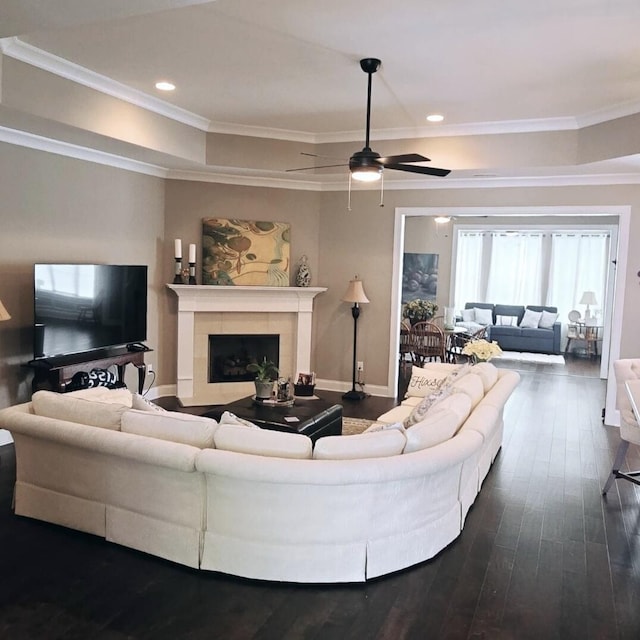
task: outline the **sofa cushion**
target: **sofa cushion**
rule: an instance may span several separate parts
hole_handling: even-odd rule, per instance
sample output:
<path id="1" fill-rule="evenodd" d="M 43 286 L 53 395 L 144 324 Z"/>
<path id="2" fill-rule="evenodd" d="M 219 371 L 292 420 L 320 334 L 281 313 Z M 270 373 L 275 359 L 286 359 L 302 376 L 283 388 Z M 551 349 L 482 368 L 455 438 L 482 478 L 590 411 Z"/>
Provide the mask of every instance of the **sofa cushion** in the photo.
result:
<path id="1" fill-rule="evenodd" d="M 475 311 L 474 307 L 469 309 L 463 309 L 461 312 L 462 321 L 465 322 L 475 322 Z"/>
<path id="2" fill-rule="evenodd" d="M 328 436 L 318 439 L 314 447 L 313 458 L 320 460 L 344 460 L 387 457 L 402 454 L 406 443 L 405 434 L 397 428 L 389 429 L 349 436 Z"/>
<path id="3" fill-rule="evenodd" d="M 519 325 L 522 328 L 538 328 L 542 313 L 541 311 L 539 312 L 527 308 L 521 321 Z"/>
<path id="4" fill-rule="evenodd" d="M 452 370 L 448 369 L 429 369 L 412 366 L 412 374 L 407 389 L 405 397 L 424 397 L 431 394 L 439 389 L 446 380 Z M 454 367 L 457 365 L 451 365 Z"/>
<path id="5" fill-rule="evenodd" d="M 64 397 L 77 398 L 83 398 L 89 400 L 93 400 L 123 405 L 131 408 L 133 405 L 133 395 L 126 387 L 112 389 L 103 386 L 99 386 L 66 393 Z"/>
<path id="6" fill-rule="evenodd" d="M 404 450 L 404 454 L 435 446 L 453 437 L 468 416 L 471 410 L 471 400 L 466 394 L 456 394 L 447 398 L 437 405 L 419 422 L 406 429 L 406 444 Z"/>
<path id="7" fill-rule="evenodd" d="M 518 317 L 514 315 L 497 315 L 496 318 L 496 325 L 501 326 L 518 326 Z"/>
<path id="8" fill-rule="evenodd" d="M 498 370 L 494 365 L 489 362 L 483 362 L 473 365 L 471 372 L 477 375 L 481 378 L 483 385 L 485 395 L 494 385 L 498 378 Z"/>
<path id="9" fill-rule="evenodd" d="M 214 435 L 214 442 L 216 448 L 233 452 L 282 458 L 310 459 L 312 454 L 312 442 L 310 438 L 302 434 L 281 432 L 262 429 L 253 429 L 238 425 L 230 424 L 220 424 Z"/>
<path id="10" fill-rule="evenodd" d="M 131 409 L 122 415 L 121 432 L 134 434 L 189 445 L 201 448 L 208 448 L 213 445 L 215 432 L 219 425 L 214 419 L 184 413 L 168 411 L 155 411 Z"/>
<path id="11" fill-rule="evenodd" d="M 128 406 L 112 402 L 75 396 L 71 394 L 62 394 L 44 390 L 34 392 L 32 399 L 32 405 L 35 415 L 113 430 L 120 430 L 122 416 L 126 411 L 130 410 Z"/>
<path id="12" fill-rule="evenodd" d="M 463 393 L 469 396 L 472 402 L 472 407 L 477 406 L 484 396 L 484 385 L 480 375 L 474 373 L 470 373 L 452 383 L 451 388 L 451 393 Z"/>

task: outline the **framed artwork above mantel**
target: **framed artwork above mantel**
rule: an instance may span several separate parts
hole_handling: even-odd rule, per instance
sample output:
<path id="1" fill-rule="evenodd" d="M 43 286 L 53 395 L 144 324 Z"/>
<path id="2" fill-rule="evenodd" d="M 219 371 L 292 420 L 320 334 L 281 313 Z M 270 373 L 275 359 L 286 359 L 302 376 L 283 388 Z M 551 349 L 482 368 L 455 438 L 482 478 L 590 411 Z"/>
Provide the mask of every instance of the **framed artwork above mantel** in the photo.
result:
<path id="1" fill-rule="evenodd" d="M 202 230 L 202 285 L 288 287 L 290 267 L 290 223 L 267 221 L 248 221 L 236 219 L 204 218 Z"/>

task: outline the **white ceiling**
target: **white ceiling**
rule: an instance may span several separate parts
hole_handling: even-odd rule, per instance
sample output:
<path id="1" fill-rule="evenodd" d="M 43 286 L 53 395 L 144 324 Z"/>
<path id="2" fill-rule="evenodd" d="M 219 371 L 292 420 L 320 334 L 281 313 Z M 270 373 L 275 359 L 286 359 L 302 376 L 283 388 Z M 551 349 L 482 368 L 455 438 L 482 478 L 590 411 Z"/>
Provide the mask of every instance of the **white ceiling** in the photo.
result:
<path id="1" fill-rule="evenodd" d="M 0 11 L 0 37 L 11 36 L 131 87 L 163 99 L 215 123 L 297 132 L 339 140 L 342 133 L 363 131 L 367 81 L 357 62 L 361 57 L 379 57 L 383 64 L 373 83 L 372 129 L 382 135 L 397 130 L 417 132 L 444 128 L 531 120 L 537 127 L 580 126 L 618 114 L 640 112 L 640 2 L 633 0 L 393 0 L 219 0 L 212 2 L 157 0 L 59 0 L 51 3 L 35 0 L 2 0 Z M 170 96 L 156 91 L 154 82 L 167 78 L 178 86 Z M 433 111 L 446 115 L 445 125 L 428 125 L 423 118 Z"/>

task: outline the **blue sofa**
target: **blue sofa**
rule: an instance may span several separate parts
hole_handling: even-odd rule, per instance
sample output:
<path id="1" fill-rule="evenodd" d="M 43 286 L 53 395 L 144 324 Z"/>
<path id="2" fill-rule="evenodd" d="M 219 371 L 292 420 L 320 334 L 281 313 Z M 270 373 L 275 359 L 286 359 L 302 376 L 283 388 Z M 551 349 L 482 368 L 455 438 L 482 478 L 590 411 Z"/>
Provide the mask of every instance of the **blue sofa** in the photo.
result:
<path id="1" fill-rule="evenodd" d="M 557 313 L 557 308 L 549 306 L 522 305 L 508 305 L 474 302 L 465 304 L 465 309 L 471 309 L 475 308 L 488 309 L 492 310 L 492 325 L 488 326 L 487 336 L 489 340 L 497 342 L 503 351 L 535 352 L 539 353 L 558 354 L 562 353 L 560 345 L 561 337 L 561 323 L 556 321 L 551 328 L 523 328 L 519 327 L 526 309 L 539 312 L 544 311 L 551 313 Z M 508 316 L 518 318 L 515 322 L 517 326 L 511 325 L 502 325 L 498 323 L 498 316 Z"/>

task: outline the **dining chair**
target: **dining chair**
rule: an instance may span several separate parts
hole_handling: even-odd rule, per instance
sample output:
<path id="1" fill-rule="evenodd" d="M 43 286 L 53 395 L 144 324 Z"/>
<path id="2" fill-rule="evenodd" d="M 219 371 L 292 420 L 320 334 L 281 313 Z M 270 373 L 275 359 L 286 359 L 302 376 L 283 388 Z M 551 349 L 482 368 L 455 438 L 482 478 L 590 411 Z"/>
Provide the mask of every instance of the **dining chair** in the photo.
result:
<path id="1" fill-rule="evenodd" d="M 611 472 L 602 490 L 602 495 L 606 494 L 615 480 L 620 479 L 627 480 L 640 486 L 640 471 L 621 471 L 630 443 L 640 445 L 640 426 L 633 411 L 631 401 L 627 393 L 625 382 L 640 379 L 640 359 L 621 359 L 614 361 L 614 372 L 616 383 L 616 404 L 620 411 L 620 437 L 621 441 L 618 447 Z"/>
<path id="2" fill-rule="evenodd" d="M 412 354 L 413 362 L 418 366 L 422 366 L 426 361 L 440 358 L 440 362 L 445 362 L 446 358 L 445 349 L 446 349 L 444 331 L 435 324 L 431 322 L 424 321 L 416 323 L 411 330 L 411 338 L 413 349 Z"/>

